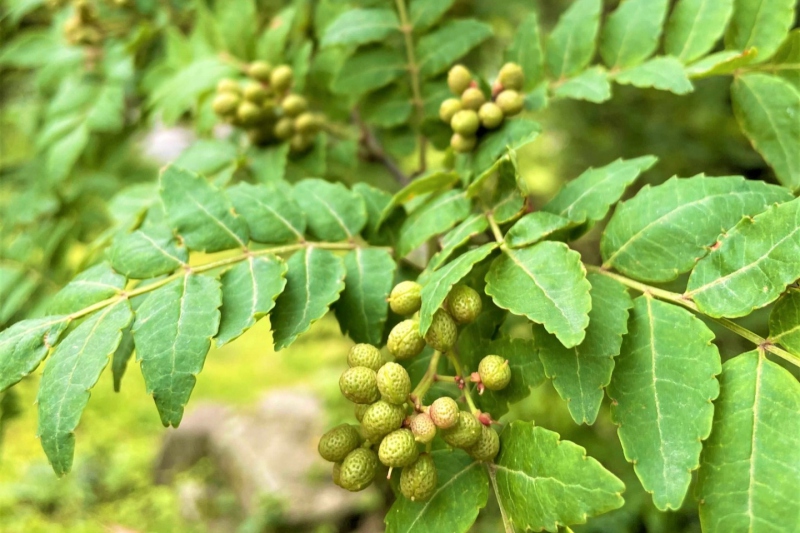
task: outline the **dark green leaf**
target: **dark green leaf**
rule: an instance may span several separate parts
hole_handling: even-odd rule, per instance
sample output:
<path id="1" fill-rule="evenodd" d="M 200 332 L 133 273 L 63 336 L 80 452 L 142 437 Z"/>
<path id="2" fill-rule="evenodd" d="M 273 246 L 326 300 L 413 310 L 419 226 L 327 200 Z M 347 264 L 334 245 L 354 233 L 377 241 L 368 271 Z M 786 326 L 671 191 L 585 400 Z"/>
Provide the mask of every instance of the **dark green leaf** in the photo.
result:
<path id="1" fill-rule="evenodd" d="M 55 314 L 64 315 L 76 312 L 89 306 L 117 295 L 125 288 L 126 281 L 125 277 L 114 271 L 109 264 L 104 262 L 99 264 L 84 271 L 77 276 L 54 296 L 48 307 L 49 314 Z"/>
<path id="2" fill-rule="evenodd" d="M 367 123 L 384 128 L 389 128 L 403 124 L 408 120 L 413 108 L 411 99 L 405 86 L 395 84 L 367 95 L 360 108 L 363 118 Z"/>
<path id="3" fill-rule="evenodd" d="M 625 68 L 639 64 L 655 52 L 657 48 L 668 6 L 667 0 L 627 0 L 619 4 L 614 12 L 607 18 L 601 37 L 600 53 L 606 65 L 612 68 Z"/>
<path id="4" fill-rule="evenodd" d="M 69 319 L 65 316 L 51 316 L 47 317 L 21 321 L 0 332 L 0 392 L 4 391 L 35 370 L 51 348 L 56 345 L 61 334 L 69 324 Z"/>
<path id="5" fill-rule="evenodd" d="M 420 76 L 424 79 L 432 77 L 450 68 L 453 63 L 492 35 L 491 27 L 484 23 L 471 19 L 459 19 L 448 22 L 436 30 L 421 38 L 417 46 L 417 64 Z"/>
<path id="6" fill-rule="evenodd" d="M 296 242 L 304 239 L 304 233 L 306 229 L 306 217 L 302 210 L 293 197 L 291 187 L 283 182 L 277 181 L 266 184 L 253 185 L 243 182 L 226 190 L 237 213 L 241 215 L 249 226 L 251 239 L 257 242 L 278 244 Z"/>
<path id="7" fill-rule="evenodd" d="M 332 183 L 319 179 L 306 179 L 297 183 L 294 188 L 294 198 L 306 214 L 309 229 L 318 239 L 328 241 L 336 241 L 354 238 L 367 223 L 367 213 L 363 198 L 357 193 L 348 189 L 340 183 Z"/>
<path id="8" fill-rule="evenodd" d="M 439 192 L 446 190 L 450 188 L 457 183 L 459 178 L 457 172 L 447 171 L 434 171 L 415 179 L 392 196 L 391 201 L 384 207 L 381 221 L 385 220 L 391 215 L 395 208 L 425 194 Z"/>
<path id="9" fill-rule="evenodd" d="M 406 71 L 405 58 L 401 50 L 382 48 L 360 50 L 346 60 L 333 82 L 331 87 L 334 92 L 356 97 L 387 85 L 402 76 Z"/>
<path id="10" fill-rule="evenodd" d="M 775 54 L 770 62 L 774 69 L 774 73 L 791 83 L 800 92 L 800 28 L 791 31 L 789 35 Z"/>
<path id="11" fill-rule="evenodd" d="M 188 260 L 188 250 L 178 242 L 170 229 L 159 225 L 151 225 L 129 234 L 120 234 L 113 242 L 108 254 L 109 260 L 114 269 L 132 279 L 146 279 L 169 273 L 186 264 Z"/>
<path id="12" fill-rule="evenodd" d="M 498 158 L 509 149 L 516 150 L 533 141 L 538 135 L 541 130 L 539 123 L 520 118 L 506 121 L 503 126 L 483 137 L 474 153 L 474 162 L 473 166 L 475 173 L 479 174 L 494 164 Z"/>
<path id="13" fill-rule="evenodd" d="M 447 233 L 440 239 L 441 249 L 429 262 L 429 268 L 435 270 L 439 268 L 448 260 L 455 250 L 466 244 L 473 237 L 486 231 L 489 226 L 488 220 L 484 214 L 473 214 Z"/>
<path id="14" fill-rule="evenodd" d="M 112 365 L 113 385 L 115 393 L 121 391 L 121 381 L 127 368 L 127 365 L 134 351 L 134 341 L 130 325 L 128 327 L 122 330 L 122 337 L 119 344 L 112 357 L 111 365 Z"/>
<path id="15" fill-rule="evenodd" d="M 321 41 L 321 47 L 341 45 L 360 45 L 372 42 L 383 41 L 391 34 L 399 31 L 399 23 L 393 9 L 351 9 L 346 11 L 327 27 Z"/>
<path id="16" fill-rule="evenodd" d="M 459 222 L 465 219 L 470 213 L 471 203 L 465 196 L 464 190 L 452 190 L 431 197 L 414 209 L 401 226 L 397 246 L 397 257 L 404 257 L 429 239 L 446 231 Z"/>
<path id="17" fill-rule="evenodd" d="M 437 23 L 442 16 L 450 9 L 456 0 L 411 0 L 409 4 L 410 22 L 413 27 L 415 32 L 420 33 L 426 30 Z"/>
<path id="18" fill-rule="evenodd" d="M 544 53 L 541 40 L 541 30 L 536 11 L 532 11 L 522 21 L 517 28 L 514 38 L 505 53 L 505 61 L 514 62 L 521 66 L 525 76 L 524 91 L 531 91 L 544 77 Z"/>
<path id="19" fill-rule="evenodd" d="M 547 64 L 552 77 L 557 80 L 569 77 L 580 72 L 588 66 L 594 56 L 602 4 L 602 0 L 576 0 L 560 17 L 555 27 L 549 35 L 546 45 L 546 54 Z"/>

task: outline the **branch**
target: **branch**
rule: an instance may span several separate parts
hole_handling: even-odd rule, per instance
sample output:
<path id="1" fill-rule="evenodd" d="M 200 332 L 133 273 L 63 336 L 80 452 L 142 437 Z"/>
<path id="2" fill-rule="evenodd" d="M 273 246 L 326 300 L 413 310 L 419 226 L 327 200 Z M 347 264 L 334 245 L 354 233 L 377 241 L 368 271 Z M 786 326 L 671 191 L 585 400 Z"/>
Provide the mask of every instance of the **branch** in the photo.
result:
<path id="1" fill-rule="evenodd" d="M 361 143 L 365 147 L 370 158 L 383 164 L 392 175 L 398 183 L 404 186 L 410 182 L 410 178 L 401 170 L 387 154 L 374 134 L 367 125 L 363 122 L 357 109 L 355 109 L 352 114 L 353 120 L 359 127 L 361 131 Z"/>
<path id="2" fill-rule="evenodd" d="M 400 28 L 404 36 L 404 40 L 408 64 L 407 66 L 410 76 L 410 81 L 413 97 L 413 104 L 415 108 L 417 117 L 417 125 L 420 125 L 424 117 L 424 104 L 420 87 L 419 71 L 419 67 L 416 61 L 413 39 L 413 26 L 409 20 L 405 4 L 405 0 L 396 0 L 396 5 L 400 21 Z M 427 140 L 420 132 L 419 137 L 419 168 L 415 174 L 419 174 L 425 171 L 427 164 L 426 154 L 427 150 Z"/>

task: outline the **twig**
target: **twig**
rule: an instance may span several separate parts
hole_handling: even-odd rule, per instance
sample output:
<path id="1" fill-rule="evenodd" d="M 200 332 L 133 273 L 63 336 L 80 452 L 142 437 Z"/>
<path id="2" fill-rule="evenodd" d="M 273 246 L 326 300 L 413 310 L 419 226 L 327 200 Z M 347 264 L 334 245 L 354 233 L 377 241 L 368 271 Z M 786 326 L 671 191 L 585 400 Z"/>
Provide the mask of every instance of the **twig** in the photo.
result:
<path id="1" fill-rule="evenodd" d="M 369 158 L 379 162 L 384 165 L 396 180 L 399 183 L 403 186 L 407 185 L 411 180 L 394 162 L 386 153 L 378 140 L 368 126 L 363 122 L 357 109 L 352 112 L 353 121 L 359 126 L 361 133 L 361 140 L 362 144 L 367 151 Z"/>
<path id="2" fill-rule="evenodd" d="M 424 117 L 424 102 L 422 98 L 421 88 L 419 74 L 419 66 L 416 60 L 413 38 L 413 26 L 410 22 L 406 9 L 405 0 L 396 0 L 396 5 L 400 22 L 400 29 L 403 34 L 408 64 L 407 66 L 410 77 L 410 81 L 413 97 L 413 102 L 416 112 L 417 127 L 421 124 Z M 419 132 L 419 169 L 413 174 L 418 175 L 425 171 L 427 164 L 427 139 Z"/>

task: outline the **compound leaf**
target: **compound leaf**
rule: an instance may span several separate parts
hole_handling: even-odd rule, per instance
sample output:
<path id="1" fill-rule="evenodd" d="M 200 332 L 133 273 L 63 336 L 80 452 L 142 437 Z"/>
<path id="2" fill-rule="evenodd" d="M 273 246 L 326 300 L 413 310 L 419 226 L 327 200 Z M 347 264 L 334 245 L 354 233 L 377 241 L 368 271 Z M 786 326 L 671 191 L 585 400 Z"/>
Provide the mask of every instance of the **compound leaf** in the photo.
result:
<path id="1" fill-rule="evenodd" d="M 657 48 L 668 6 L 667 0 L 627 0 L 619 4 L 617 8 L 607 19 L 602 32 L 601 38 L 600 53 L 606 65 L 612 68 L 627 68 L 638 64 L 650 56 Z"/>
<path id="2" fill-rule="evenodd" d="M 774 54 L 794 22 L 795 0 L 736 0 L 733 15 L 730 21 L 725 38 L 725 44 L 727 49 L 744 50 L 752 48 L 758 49 L 759 61 L 764 61 Z"/>
<path id="3" fill-rule="evenodd" d="M 795 354 L 800 355 L 800 290 L 796 289 L 789 289 L 777 302 L 770 315 L 769 322 L 770 342 L 775 343 L 779 343 Z"/>
<path id="4" fill-rule="evenodd" d="M 116 296 L 125 288 L 126 278 L 114 271 L 108 263 L 103 262 L 82 272 L 55 295 L 48 306 L 48 313 L 53 314 L 69 314 L 75 312 L 106 299 Z"/>
<path id="5" fill-rule="evenodd" d="M 452 190 L 427 198 L 425 202 L 415 208 L 402 224 L 397 245 L 397 257 L 403 257 L 432 237 L 442 233 L 469 216 L 472 203 L 467 199 L 464 190 Z"/>
<path id="6" fill-rule="evenodd" d="M 290 186 L 283 182 L 277 181 L 266 184 L 254 185 L 244 182 L 238 184 L 226 190 L 236 211 L 244 218 L 250 229 L 250 236 L 252 240 L 257 242 L 279 244 L 295 242 L 304 239 L 304 233 L 306 229 L 306 216 L 300 207 L 294 199 Z"/>
<path id="7" fill-rule="evenodd" d="M 23 320 L 0 332 L 0 392 L 4 391 L 35 370 L 47 354 L 50 349 L 57 344 L 59 338 L 70 322 L 67 316 L 50 316 L 42 318 Z"/>
<path id="8" fill-rule="evenodd" d="M 684 63 L 689 63 L 707 54 L 714 46 L 725 30 L 726 24 L 733 11 L 733 0 L 680 0 L 673 10 L 667 25 L 664 44 L 666 53 L 676 57 Z"/>
<path id="9" fill-rule="evenodd" d="M 331 183 L 321 179 L 306 179 L 297 183 L 294 187 L 294 197 L 306 215 L 311 233 L 319 239 L 326 241 L 337 241 L 347 239 L 353 239 L 363 229 L 367 222 L 367 211 L 363 198 L 356 192 L 348 189 L 340 183 Z"/>
<path id="10" fill-rule="evenodd" d="M 393 9 L 351 9 L 346 11 L 327 27 L 321 41 L 321 47 L 341 45 L 360 45 L 383 40 L 393 33 L 399 31 L 399 23 Z"/>
<path id="11" fill-rule="evenodd" d="M 178 242 L 170 229 L 164 226 L 153 224 L 128 234 L 122 234 L 115 238 L 110 249 L 108 257 L 111 264 L 115 270 L 132 279 L 147 279 L 172 272 L 187 263 L 189 254 L 185 247 Z"/>
<path id="12" fill-rule="evenodd" d="M 424 79 L 432 77 L 447 69 L 456 61 L 482 42 L 492 36 L 492 30 L 489 25 L 472 19 L 461 19 L 448 22 L 420 39 L 417 48 L 417 59 L 420 76 Z"/>
<path id="13" fill-rule="evenodd" d="M 389 84 L 403 75 L 406 71 L 405 58 L 401 50 L 380 47 L 360 50 L 348 58 L 341 67 L 331 86 L 332 90 L 337 93 L 357 97 Z"/>
<path id="14" fill-rule="evenodd" d="M 588 66 L 594 56 L 602 6 L 602 0 L 577 0 L 561 15 L 556 25 L 548 37 L 546 45 L 546 58 L 549 71 L 556 80 L 569 77 L 580 72 Z"/>
<path id="15" fill-rule="evenodd" d="M 622 71 L 615 75 L 614 80 L 621 84 L 629 84 L 641 88 L 653 88 L 670 92 L 680 95 L 686 94 L 694 90 L 693 86 L 689 79 L 682 63 L 676 58 L 669 56 L 662 56 L 653 58 L 641 64 Z"/>

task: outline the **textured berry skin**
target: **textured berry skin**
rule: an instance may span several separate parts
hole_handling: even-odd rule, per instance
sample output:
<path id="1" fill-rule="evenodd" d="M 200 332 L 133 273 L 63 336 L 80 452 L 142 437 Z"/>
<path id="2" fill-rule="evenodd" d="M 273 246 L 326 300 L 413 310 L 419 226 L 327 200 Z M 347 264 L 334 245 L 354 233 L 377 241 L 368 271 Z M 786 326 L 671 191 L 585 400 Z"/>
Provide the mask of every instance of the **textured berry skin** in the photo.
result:
<path id="1" fill-rule="evenodd" d="M 215 113 L 222 116 L 231 115 L 235 113 L 240 102 L 240 98 L 237 94 L 229 92 L 224 92 L 217 94 L 212 103 L 212 108 Z"/>
<path id="2" fill-rule="evenodd" d="M 285 97 L 281 103 L 281 106 L 287 116 L 295 117 L 306 111 L 308 107 L 307 100 L 302 96 L 295 94 L 290 94 Z"/>
<path id="3" fill-rule="evenodd" d="M 347 455 L 361 444 L 361 439 L 358 430 L 353 426 L 349 424 L 342 424 L 332 429 L 323 435 L 320 440 L 318 446 L 318 450 L 321 457 L 326 460 L 332 462 L 340 462 L 344 460 Z"/>
<path id="4" fill-rule="evenodd" d="M 371 442 L 376 443 L 387 434 L 394 430 L 400 428 L 405 417 L 405 413 L 404 409 L 400 407 L 381 400 L 369 406 L 363 415 L 361 423 L 365 438 Z"/>
<path id="5" fill-rule="evenodd" d="M 275 91 L 279 93 L 286 91 L 292 85 L 293 79 L 293 70 L 287 65 L 280 65 L 273 69 L 270 75 L 270 84 Z"/>
<path id="6" fill-rule="evenodd" d="M 496 98 L 495 102 L 501 109 L 506 116 L 512 116 L 521 112 L 524 106 L 524 99 L 521 94 L 513 90 L 503 90 Z"/>
<path id="7" fill-rule="evenodd" d="M 430 416 L 425 413 L 421 413 L 414 416 L 411 420 L 409 426 L 410 429 L 414 435 L 416 441 L 425 444 L 431 442 L 435 437 L 437 430 L 437 428 Z"/>
<path id="8" fill-rule="evenodd" d="M 346 398 L 355 403 L 367 404 L 375 402 L 381 397 L 377 385 L 376 374 L 374 370 L 364 367 L 354 367 L 346 370 L 340 378 L 339 383 L 341 392 Z"/>
<path id="9" fill-rule="evenodd" d="M 476 136 L 466 136 L 456 133 L 454 133 L 451 138 L 450 145 L 453 149 L 455 151 L 459 153 L 466 153 L 471 151 L 475 148 L 477 141 Z"/>
<path id="10" fill-rule="evenodd" d="M 389 300 L 390 308 L 397 314 L 404 316 L 411 315 L 420 309 L 421 305 L 421 298 L 420 296 L 422 287 L 419 283 L 412 281 L 404 281 L 397 284 L 390 293 Z"/>
<path id="11" fill-rule="evenodd" d="M 448 85 L 452 93 L 456 95 L 461 95 L 469 86 L 472 80 L 472 77 L 470 71 L 462 65 L 455 65 L 449 70 L 447 80 Z"/>
<path id="12" fill-rule="evenodd" d="M 268 99 L 269 95 L 268 91 L 258 82 L 251 82 L 245 86 L 242 92 L 244 99 L 259 105 Z"/>
<path id="13" fill-rule="evenodd" d="M 405 467 L 417 460 L 419 454 L 417 444 L 411 430 L 403 428 L 394 431 L 385 436 L 379 447 L 378 455 L 380 462 L 389 467 L 398 468 Z"/>
<path id="14" fill-rule="evenodd" d="M 383 359 L 379 349 L 369 344 L 359 343 L 351 347 L 347 357 L 347 363 L 350 368 L 360 366 L 370 368 L 377 372 L 383 365 Z"/>
<path id="15" fill-rule="evenodd" d="M 478 316 L 482 309 L 482 302 L 480 296 L 477 291 L 465 285 L 456 285 L 451 290 L 446 301 L 446 305 L 449 312 L 454 321 L 459 324 L 467 324 L 473 322 Z"/>
<path id="16" fill-rule="evenodd" d="M 232 79 L 227 78 L 219 81 L 217 85 L 217 93 L 232 93 L 237 95 L 241 94 L 241 90 L 240 86 L 238 82 Z"/>
<path id="17" fill-rule="evenodd" d="M 457 339 L 457 328 L 456 324 L 448 313 L 442 309 L 438 309 L 435 313 L 432 319 L 432 323 L 425 336 L 425 341 L 433 348 L 443 353 L 451 349 Z"/>
<path id="18" fill-rule="evenodd" d="M 466 110 L 471 110 L 476 111 L 486 102 L 486 98 L 482 91 L 475 87 L 470 87 L 465 90 L 461 96 L 462 107 Z"/>
<path id="19" fill-rule="evenodd" d="M 397 324 L 390 332 L 387 342 L 387 347 L 391 354 L 398 360 L 406 360 L 414 357 L 420 353 L 425 347 L 425 341 L 421 336 L 419 332 L 419 324 L 418 320 L 408 319 Z"/>
<path id="20" fill-rule="evenodd" d="M 396 405 L 401 405 L 405 403 L 411 390 L 411 381 L 408 373 L 405 368 L 395 362 L 390 362 L 383 365 L 377 372 L 377 384 L 383 400 Z"/>
<path id="21" fill-rule="evenodd" d="M 412 501 L 421 502 L 427 501 L 434 494 L 438 481 L 438 477 L 434 462 L 430 454 L 424 452 L 414 463 L 403 469 L 400 479 L 400 490 L 404 497 Z"/>
<path id="22" fill-rule="evenodd" d="M 478 113 L 480 120 L 482 126 L 487 129 L 494 129 L 501 125 L 505 117 L 501 108 L 496 104 L 492 102 L 487 102 L 482 105 L 479 110 Z"/>
<path id="23" fill-rule="evenodd" d="M 272 68 L 270 64 L 264 61 L 255 61 L 249 65 L 247 72 L 248 76 L 253 79 L 264 82 L 268 82 L 269 81 Z"/>
<path id="24" fill-rule="evenodd" d="M 445 442 L 452 447 L 465 449 L 470 447 L 477 443 L 481 435 L 483 425 L 479 422 L 475 416 L 470 413 L 463 411 L 459 413 L 459 418 L 457 424 L 453 427 L 442 431 L 442 436 Z"/>
<path id="25" fill-rule="evenodd" d="M 510 89 L 516 91 L 520 91 L 523 89 L 524 81 L 524 74 L 522 69 L 518 64 L 509 62 L 503 65 L 499 72 L 498 79 L 504 89 Z"/>
<path id="26" fill-rule="evenodd" d="M 444 396 L 437 399 L 432 403 L 428 409 L 428 414 L 436 426 L 441 429 L 448 429 L 453 427 L 458 423 L 460 412 L 459 406 L 454 399 Z"/>
<path id="27" fill-rule="evenodd" d="M 471 456 L 476 460 L 488 462 L 493 460 L 499 451 L 500 443 L 499 436 L 494 428 L 482 425 L 480 437 L 476 443 L 465 450 Z"/>
<path id="28" fill-rule="evenodd" d="M 450 123 L 454 132 L 464 136 L 471 136 L 477 131 L 480 125 L 480 121 L 478 115 L 474 110 L 467 109 L 456 112 Z"/>
<path id="29" fill-rule="evenodd" d="M 339 475 L 340 486 L 352 492 L 354 492 L 362 490 L 372 483 L 378 463 L 378 459 L 375 452 L 364 448 L 358 448 L 349 453 L 342 463 Z"/>
<path id="30" fill-rule="evenodd" d="M 460 99 L 454 98 L 448 98 L 441 103 L 439 111 L 439 116 L 442 121 L 449 124 L 456 112 L 462 110 L 462 105 Z"/>
<path id="31" fill-rule="evenodd" d="M 511 379 L 511 369 L 507 362 L 503 357 L 495 355 L 487 355 L 479 362 L 478 373 L 485 388 L 493 391 L 501 390 L 508 385 Z"/>
<path id="32" fill-rule="evenodd" d="M 291 138 L 294 133 L 294 121 L 288 117 L 284 117 L 279 119 L 275 125 L 273 130 L 275 137 L 281 140 L 285 140 Z"/>
<path id="33" fill-rule="evenodd" d="M 362 422 L 364 414 L 371 404 L 355 404 L 354 410 L 354 414 L 356 418 L 359 422 Z"/>

